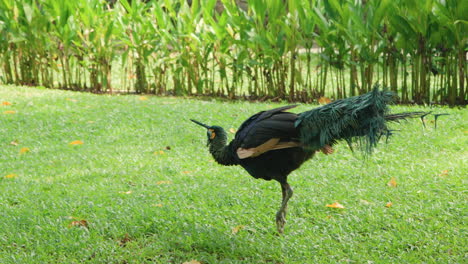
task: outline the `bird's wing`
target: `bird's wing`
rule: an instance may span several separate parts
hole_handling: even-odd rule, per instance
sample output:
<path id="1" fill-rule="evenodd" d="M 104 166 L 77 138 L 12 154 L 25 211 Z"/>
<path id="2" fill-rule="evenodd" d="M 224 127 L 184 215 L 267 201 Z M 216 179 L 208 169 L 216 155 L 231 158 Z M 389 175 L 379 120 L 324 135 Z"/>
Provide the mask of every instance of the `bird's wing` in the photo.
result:
<path id="1" fill-rule="evenodd" d="M 253 157 L 261 154 L 269 150 L 288 147 L 292 147 L 292 145 L 286 143 L 298 138 L 298 134 L 294 124 L 297 118 L 297 114 L 282 111 L 296 107 L 292 105 L 261 112 L 254 115 L 245 121 L 239 128 L 234 140 L 234 147 L 238 152 L 239 158 Z"/>
<path id="2" fill-rule="evenodd" d="M 262 111 L 256 114 L 251 116 L 250 118 L 243 122 L 237 131 L 235 138 L 241 141 L 246 137 L 257 124 L 259 122 L 269 118 L 274 115 L 280 112 L 296 107 L 298 105 L 289 105 L 287 106 L 281 107 L 265 111 Z"/>
<path id="3" fill-rule="evenodd" d="M 256 157 L 268 151 L 273 150 L 288 148 L 294 147 L 298 147 L 302 145 L 300 142 L 290 141 L 286 141 L 280 142 L 280 138 L 273 138 L 256 147 L 250 148 L 238 148 L 236 152 L 239 158 L 239 159 L 243 159 L 251 157 Z"/>

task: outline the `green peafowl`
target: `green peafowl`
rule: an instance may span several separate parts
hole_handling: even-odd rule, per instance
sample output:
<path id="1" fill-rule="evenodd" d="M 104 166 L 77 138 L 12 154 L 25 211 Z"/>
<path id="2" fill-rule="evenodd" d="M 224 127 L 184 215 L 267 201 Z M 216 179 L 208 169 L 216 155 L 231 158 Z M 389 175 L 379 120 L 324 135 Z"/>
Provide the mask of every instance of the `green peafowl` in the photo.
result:
<path id="1" fill-rule="evenodd" d="M 286 106 L 257 113 L 245 121 L 237 131 L 233 140 L 228 144 L 227 134 L 223 128 L 218 126 L 209 126 L 195 120 L 190 119 L 195 123 L 206 128 L 207 132 L 209 152 L 219 164 L 228 166 L 235 165 L 241 165 L 252 177 L 278 181 L 281 185 L 282 197 L 281 207 L 276 214 L 276 223 L 278 232 L 283 234 L 286 218 L 287 204 L 293 193 L 292 189 L 287 180 L 289 174 L 300 167 L 303 163 L 313 157 L 316 152 L 320 150 L 326 154 L 333 153 L 332 146 L 341 140 L 347 141 L 350 146 L 355 142 L 365 151 L 370 153 L 382 136 L 388 136 L 392 133 L 387 127 L 387 121 L 396 121 L 410 117 L 421 116 L 425 112 L 408 112 L 396 114 L 389 114 L 388 104 L 393 101 L 394 93 L 386 91 L 381 91 L 377 89 L 362 95 L 335 101 L 326 105 L 298 114 L 285 111 L 295 107 L 295 105 Z"/>

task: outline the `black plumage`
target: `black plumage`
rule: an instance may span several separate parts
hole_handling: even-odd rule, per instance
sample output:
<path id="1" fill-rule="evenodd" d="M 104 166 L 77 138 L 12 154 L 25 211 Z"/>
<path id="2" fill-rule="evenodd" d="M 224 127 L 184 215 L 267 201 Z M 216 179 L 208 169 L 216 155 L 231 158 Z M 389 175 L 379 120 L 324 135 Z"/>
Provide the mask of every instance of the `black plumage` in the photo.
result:
<path id="1" fill-rule="evenodd" d="M 209 151 L 218 163 L 224 165 L 240 165 L 253 177 L 268 180 L 275 180 L 280 183 L 282 191 L 282 204 L 276 215 L 277 229 L 281 234 L 284 230 L 287 204 L 293 192 L 287 181 L 288 175 L 298 168 L 320 150 L 327 154 L 332 153 L 332 147 L 337 141 L 346 140 L 350 145 L 354 142 L 361 146 L 363 150 L 370 152 L 377 143 L 382 135 L 390 135 L 387 125 L 387 121 L 397 121 L 409 117 L 420 116 L 423 112 L 411 112 L 395 114 L 388 114 L 389 110 L 387 106 L 394 97 L 393 93 L 376 89 L 370 93 L 341 100 L 298 114 L 285 111 L 295 107 L 295 105 L 286 106 L 257 113 L 242 123 L 232 141 L 227 145 L 227 134 L 224 129 L 218 126 L 209 126 L 197 121 L 192 121 L 206 128 L 207 132 Z"/>

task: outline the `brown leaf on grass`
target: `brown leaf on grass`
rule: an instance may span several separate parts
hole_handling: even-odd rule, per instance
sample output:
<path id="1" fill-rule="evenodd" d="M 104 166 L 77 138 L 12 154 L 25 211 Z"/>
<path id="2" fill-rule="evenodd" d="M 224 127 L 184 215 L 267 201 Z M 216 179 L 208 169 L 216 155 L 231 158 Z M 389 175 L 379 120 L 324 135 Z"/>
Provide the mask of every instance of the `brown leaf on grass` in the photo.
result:
<path id="1" fill-rule="evenodd" d="M 387 202 L 389 203 L 386 203 L 385 207 L 389 208 L 394 204 L 391 202 Z"/>
<path id="2" fill-rule="evenodd" d="M 125 245 L 132 240 L 129 235 L 130 234 L 126 233 L 123 238 L 119 240 L 119 246 L 123 247 L 127 246 Z"/>
<path id="3" fill-rule="evenodd" d="M 81 227 L 88 228 L 88 222 L 85 220 L 84 219 L 80 220 L 73 221 L 69 224 L 69 228 L 74 227 Z"/>
<path id="4" fill-rule="evenodd" d="M 438 175 L 441 177 L 443 177 L 448 176 L 449 172 L 449 170 L 445 170 L 441 171 L 442 172 Z"/>
<path id="5" fill-rule="evenodd" d="M 361 198 L 360 203 L 366 205 L 371 205 L 375 203 L 362 199 Z"/>
<path id="6" fill-rule="evenodd" d="M 3 112 L 5 114 L 14 114 L 17 112 L 13 110 L 8 110 Z"/>
<path id="7" fill-rule="evenodd" d="M 192 260 L 190 261 L 182 263 L 185 264 L 200 264 L 202 263 L 196 260 Z"/>
<path id="8" fill-rule="evenodd" d="M 327 104 L 331 102 L 331 99 L 330 99 L 326 97 L 321 97 L 318 99 L 318 103 L 322 105 Z"/>
<path id="9" fill-rule="evenodd" d="M 30 152 L 30 149 L 26 147 L 22 147 L 20 150 L 20 154 L 24 154 L 25 153 Z"/>
<path id="10" fill-rule="evenodd" d="M 10 145 L 17 146 L 19 145 L 19 141 L 16 139 L 14 140 L 11 142 L 10 141 Z"/>
<path id="11" fill-rule="evenodd" d="M 18 176 L 19 175 L 12 173 L 14 174 L 9 174 L 5 176 L 3 177 L 7 179 L 17 178 Z"/>
<path id="12" fill-rule="evenodd" d="M 397 188 L 397 183 L 395 177 L 392 177 L 388 183 L 387 182 L 387 186 L 395 188 L 396 186 Z"/>
<path id="13" fill-rule="evenodd" d="M 229 131 L 230 133 L 234 134 L 238 131 L 236 129 L 232 128 L 230 128 Z"/>
<path id="14" fill-rule="evenodd" d="M 127 195 L 132 193 L 132 191 L 130 190 L 125 192 L 123 191 L 118 192 L 122 194 L 127 194 Z"/>
<path id="15" fill-rule="evenodd" d="M 157 185 L 168 184 L 172 184 L 172 181 L 167 180 L 165 181 L 160 181 L 156 182 Z"/>
<path id="16" fill-rule="evenodd" d="M 236 226 L 231 229 L 232 233 L 232 234 L 236 234 L 241 230 L 245 228 L 245 225 L 239 225 L 237 226 Z"/>
<path id="17" fill-rule="evenodd" d="M 80 140 L 76 140 L 71 142 L 70 141 L 69 145 L 83 145 L 84 143 L 84 142 Z"/>
<path id="18" fill-rule="evenodd" d="M 339 209 L 345 209 L 345 207 L 339 203 L 337 202 L 335 202 L 331 204 L 327 204 L 326 207 L 334 208 Z"/>
<path id="19" fill-rule="evenodd" d="M 166 153 L 162 150 L 158 150 L 160 151 L 156 151 L 155 150 L 154 155 L 163 155 Z"/>
<path id="20" fill-rule="evenodd" d="M 145 101 L 148 100 L 148 97 L 144 96 L 143 96 L 139 97 L 140 102 L 141 101 Z"/>
<path id="21" fill-rule="evenodd" d="M 83 227 L 88 228 L 88 221 L 85 221 L 87 220 L 72 216 L 68 216 L 67 218 L 73 220 L 68 226 L 70 228 L 75 226 L 79 227 Z"/>
<path id="22" fill-rule="evenodd" d="M 2 104 L 4 106 L 9 106 L 13 104 L 7 101 L 3 101 Z"/>

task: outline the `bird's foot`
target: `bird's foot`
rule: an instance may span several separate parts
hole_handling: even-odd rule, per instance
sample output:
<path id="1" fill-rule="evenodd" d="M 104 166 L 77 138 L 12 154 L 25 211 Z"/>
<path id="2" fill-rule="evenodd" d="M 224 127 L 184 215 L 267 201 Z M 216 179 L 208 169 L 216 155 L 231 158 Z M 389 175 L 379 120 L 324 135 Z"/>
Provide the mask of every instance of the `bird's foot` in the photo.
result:
<path id="1" fill-rule="evenodd" d="M 277 229 L 280 234 L 283 234 L 284 230 L 284 226 L 286 222 L 285 216 L 285 212 L 283 211 L 278 211 L 276 215 L 276 221 Z"/>
<path id="2" fill-rule="evenodd" d="M 322 148 L 321 149 L 322 153 L 326 154 L 327 155 L 332 154 L 334 153 L 334 149 L 329 145 L 327 144 Z"/>

